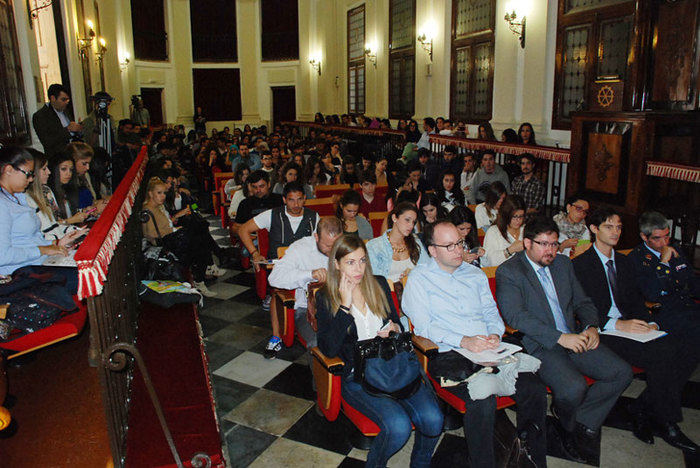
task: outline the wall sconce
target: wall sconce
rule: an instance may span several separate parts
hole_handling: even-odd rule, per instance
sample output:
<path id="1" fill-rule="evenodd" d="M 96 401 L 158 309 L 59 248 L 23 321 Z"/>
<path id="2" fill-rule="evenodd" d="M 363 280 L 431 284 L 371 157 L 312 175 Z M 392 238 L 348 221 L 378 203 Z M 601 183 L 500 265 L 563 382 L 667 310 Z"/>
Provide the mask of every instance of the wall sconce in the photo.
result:
<path id="1" fill-rule="evenodd" d="M 107 49 L 106 46 L 106 41 L 104 38 L 100 37 L 98 40 L 98 49 L 96 53 L 98 60 L 102 60 L 104 55 L 105 54 Z"/>
<path id="2" fill-rule="evenodd" d="M 375 69 L 377 66 L 377 56 L 376 52 L 372 54 L 372 46 L 370 45 L 366 45 L 365 47 L 364 54 L 367 58 L 374 66 Z"/>
<path id="3" fill-rule="evenodd" d="M 433 59 L 433 42 L 432 38 L 427 35 L 426 33 L 422 33 L 417 37 L 417 41 L 420 43 L 424 50 L 428 53 L 431 63 Z"/>
<path id="4" fill-rule="evenodd" d="M 526 18 L 526 16 L 522 16 L 522 19 L 519 21 L 517 20 L 518 16 L 514 8 L 510 14 L 506 12 L 504 19 L 508 24 L 510 30 L 517 36 L 518 36 L 521 48 L 525 49 Z"/>
<path id="5" fill-rule="evenodd" d="M 81 53 L 86 53 L 92 45 L 92 42 L 96 35 L 94 30 L 94 26 L 91 20 L 86 20 L 86 25 L 88 29 L 87 34 L 86 32 L 86 37 L 82 38 L 78 38 L 78 46 Z"/>
<path id="6" fill-rule="evenodd" d="M 119 66 L 121 71 L 126 71 L 130 62 L 130 58 L 128 53 L 124 53 L 119 55 L 122 57 L 119 62 Z"/>
<path id="7" fill-rule="evenodd" d="M 313 68 L 317 71 L 319 76 L 321 75 L 321 63 L 320 59 L 314 58 L 312 58 L 309 62 Z"/>

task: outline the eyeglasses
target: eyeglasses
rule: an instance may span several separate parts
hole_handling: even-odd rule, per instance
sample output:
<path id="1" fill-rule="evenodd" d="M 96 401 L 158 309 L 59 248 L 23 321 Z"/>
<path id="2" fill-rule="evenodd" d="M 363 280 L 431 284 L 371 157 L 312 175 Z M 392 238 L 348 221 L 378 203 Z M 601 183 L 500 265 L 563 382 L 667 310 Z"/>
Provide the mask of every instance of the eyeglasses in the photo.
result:
<path id="1" fill-rule="evenodd" d="M 542 246 L 542 247 L 547 248 L 553 248 L 557 249 L 561 243 L 557 242 L 551 242 L 553 243 L 534 240 L 532 240 L 532 242 Z"/>
<path id="2" fill-rule="evenodd" d="M 512 219 L 524 219 L 525 217 L 524 213 L 523 215 L 514 215 L 513 214 Z"/>
<path id="3" fill-rule="evenodd" d="M 578 205 L 574 204 L 572 205 L 578 212 L 586 214 L 590 211 L 589 210 L 582 207 Z"/>
<path id="4" fill-rule="evenodd" d="M 24 174 L 28 180 L 29 179 L 34 178 L 35 174 L 34 175 L 34 171 L 26 171 L 20 168 L 14 168 Z"/>
<path id="5" fill-rule="evenodd" d="M 433 246 L 438 247 L 446 248 L 447 252 L 452 252 L 456 249 L 454 248 L 464 249 L 466 243 L 462 240 L 452 244 L 442 245 L 436 244 L 432 244 Z"/>

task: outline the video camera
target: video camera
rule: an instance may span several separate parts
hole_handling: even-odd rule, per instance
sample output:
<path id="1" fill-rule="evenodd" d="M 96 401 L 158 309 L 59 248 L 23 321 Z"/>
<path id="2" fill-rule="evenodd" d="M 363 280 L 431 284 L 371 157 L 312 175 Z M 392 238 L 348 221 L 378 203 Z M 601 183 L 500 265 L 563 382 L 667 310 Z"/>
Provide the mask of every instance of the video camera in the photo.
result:
<path id="1" fill-rule="evenodd" d="M 133 108 L 138 108 L 139 104 L 141 100 L 141 95 L 132 95 L 131 98 L 131 106 L 135 107 Z"/>
<path id="2" fill-rule="evenodd" d="M 97 117 L 105 119 L 109 117 L 108 110 L 110 103 L 114 100 L 108 93 L 103 91 L 100 91 L 94 94 L 91 98 L 95 105 L 95 112 Z"/>

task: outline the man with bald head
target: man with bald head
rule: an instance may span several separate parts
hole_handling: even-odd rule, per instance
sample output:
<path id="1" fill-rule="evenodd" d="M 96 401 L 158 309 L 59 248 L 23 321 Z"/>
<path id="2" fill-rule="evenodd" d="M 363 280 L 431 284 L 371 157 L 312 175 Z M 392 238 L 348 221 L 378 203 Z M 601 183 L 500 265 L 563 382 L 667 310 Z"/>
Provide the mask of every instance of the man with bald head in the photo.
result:
<path id="1" fill-rule="evenodd" d="M 464 244 L 456 227 L 448 221 L 440 220 L 433 225 L 428 225 L 424 231 L 425 243 L 431 258 L 426 264 L 417 266 L 409 276 L 402 299 L 402 310 L 411 320 L 416 334 L 427 338 L 438 344 L 439 354 L 429 362 L 429 369 L 434 376 L 433 370 L 448 362 L 469 368 L 469 361 L 455 350 L 462 348 L 475 352 L 498 348 L 505 328 L 490 289 L 485 272 L 462 260 Z M 546 411 L 546 388 L 534 373 L 525 372 L 518 374 L 514 398 L 517 404 L 517 431 L 537 467 L 546 465 L 545 415 Z M 466 384 L 461 384 L 448 390 L 465 401 L 466 409 L 463 419 L 465 436 L 469 447 L 470 466 L 494 466 L 493 435 L 496 406 L 495 395 L 477 401 L 471 398 Z"/>

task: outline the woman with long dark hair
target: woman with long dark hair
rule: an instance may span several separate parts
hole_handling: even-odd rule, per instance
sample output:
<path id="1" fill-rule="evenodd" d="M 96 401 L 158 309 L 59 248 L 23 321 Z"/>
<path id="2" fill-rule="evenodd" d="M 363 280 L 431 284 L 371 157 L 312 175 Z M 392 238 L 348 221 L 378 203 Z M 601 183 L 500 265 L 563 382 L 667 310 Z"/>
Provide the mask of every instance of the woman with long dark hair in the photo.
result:
<path id="1" fill-rule="evenodd" d="M 447 169 L 441 175 L 439 188 L 435 192 L 441 203 L 448 213 L 456 206 L 465 206 L 465 198 L 464 193 L 457 184 L 457 176 L 452 170 Z"/>
<path id="2" fill-rule="evenodd" d="M 336 209 L 336 216 L 341 222 L 343 226 L 343 230 L 344 234 L 350 234 L 355 235 L 364 240 L 368 240 L 373 238 L 373 231 L 371 225 L 364 217 L 359 215 L 359 210 L 361 202 L 361 196 L 356 190 L 347 190 L 343 194 L 338 202 Z"/>
<path id="3" fill-rule="evenodd" d="M 493 128 L 489 122 L 482 122 L 478 127 L 478 139 L 492 141 L 496 141 L 496 139 Z"/>
<path id="4" fill-rule="evenodd" d="M 415 467 L 428 467 L 435 447 L 442 431 L 443 417 L 433 393 L 425 383 L 421 383 L 416 393 L 406 399 L 395 399 L 369 394 L 354 377 L 354 350 L 357 342 L 378 336 L 385 337 L 391 332 L 398 332 L 402 330 L 386 278 L 374 275 L 369 259 L 368 251 L 361 239 L 351 235 L 343 235 L 336 240 L 330 254 L 326 284 L 317 294 L 318 345 L 321 351 L 329 357 L 341 357 L 345 363 L 341 391 L 344 400 L 375 422 L 381 430 L 373 440 L 366 461 L 366 467 L 385 467 L 390 457 L 404 446 L 410 435 L 414 424 L 416 431 L 410 466 Z"/>
<path id="5" fill-rule="evenodd" d="M 483 190 L 484 197 L 485 201 L 477 205 L 475 209 L 476 225 L 478 229 L 488 230 L 490 226 L 496 222 L 498 211 L 506 195 L 506 188 L 499 180 L 491 184 Z"/>
<path id="6" fill-rule="evenodd" d="M 478 267 L 481 267 L 480 258 L 484 256 L 486 252 L 479 244 L 478 235 L 478 231 L 474 214 L 468 207 L 458 206 L 453 209 L 447 218 L 456 226 L 461 238 L 464 242 L 464 246 L 462 255 L 463 261 Z"/>
<path id="7" fill-rule="evenodd" d="M 418 210 L 415 204 L 408 202 L 402 202 L 397 204 L 388 217 L 388 224 L 389 228 L 386 233 L 368 242 L 367 246 L 372 264 L 377 273 L 394 282 L 399 281 L 411 271 L 417 264 L 427 262 L 428 256 L 423 245 L 413 231 L 418 218 Z"/>
<path id="8" fill-rule="evenodd" d="M 535 132 L 532 126 L 529 122 L 525 122 L 520 125 L 518 131 L 518 135 L 519 143 L 527 145 L 537 145 L 535 134 Z"/>
<path id="9" fill-rule="evenodd" d="M 87 211 L 79 209 L 78 194 L 78 189 L 73 182 L 74 164 L 73 159 L 69 156 L 64 154 L 60 154 L 53 159 L 50 168 L 49 186 L 52 190 L 55 196 L 59 214 L 57 219 L 62 219 L 71 224 L 79 223 L 85 221 L 85 216 L 80 213 Z"/>
<path id="10" fill-rule="evenodd" d="M 526 206 L 522 197 L 515 195 L 508 195 L 504 200 L 499 210 L 495 226 L 487 231 L 484 240 L 484 247 L 486 254 L 482 261 L 482 266 L 498 266 L 517 252 L 524 250 L 523 239 L 523 232 Z M 485 259 L 487 264 L 483 265 Z"/>

